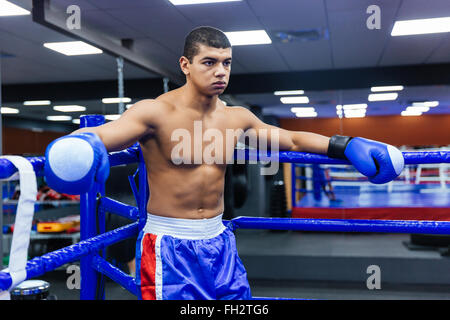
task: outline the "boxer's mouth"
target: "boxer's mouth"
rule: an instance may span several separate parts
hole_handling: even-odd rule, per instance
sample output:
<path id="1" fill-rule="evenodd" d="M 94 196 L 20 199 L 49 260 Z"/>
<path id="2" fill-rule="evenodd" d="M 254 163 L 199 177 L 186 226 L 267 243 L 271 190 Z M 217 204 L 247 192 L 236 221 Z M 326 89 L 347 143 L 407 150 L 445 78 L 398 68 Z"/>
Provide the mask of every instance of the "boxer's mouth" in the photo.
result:
<path id="1" fill-rule="evenodd" d="M 224 88 L 226 86 L 226 82 L 222 81 L 217 81 L 219 82 L 214 82 L 213 85 L 213 87 L 218 88 Z"/>

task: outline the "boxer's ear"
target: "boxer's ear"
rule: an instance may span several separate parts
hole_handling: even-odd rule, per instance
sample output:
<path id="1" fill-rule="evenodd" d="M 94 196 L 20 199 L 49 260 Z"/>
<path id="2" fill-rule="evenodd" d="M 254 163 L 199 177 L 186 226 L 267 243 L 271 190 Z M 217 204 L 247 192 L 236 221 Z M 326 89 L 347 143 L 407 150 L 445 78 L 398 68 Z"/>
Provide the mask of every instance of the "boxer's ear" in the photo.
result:
<path id="1" fill-rule="evenodd" d="M 189 69 L 190 63 L 189 59 L 187 57 L 183 56 L 182 56 L 179 61 L 180 67 L 182 71 L 185 75 L 189 75 L 190 71 Z"/>

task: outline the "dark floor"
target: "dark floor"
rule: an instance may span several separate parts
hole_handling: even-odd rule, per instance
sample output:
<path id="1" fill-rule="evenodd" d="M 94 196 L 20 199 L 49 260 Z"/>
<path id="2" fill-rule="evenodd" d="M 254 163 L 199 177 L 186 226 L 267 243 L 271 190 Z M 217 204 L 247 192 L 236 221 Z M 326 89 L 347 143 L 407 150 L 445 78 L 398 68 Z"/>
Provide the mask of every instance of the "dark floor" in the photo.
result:
<path id="1" fill-rule="evenodd" d="M 278 297 L 300 299 L 348 300 L 450 300 L 450 286 L 428 285 L 406 285 L 384 284 L 380 290 L 370 290 L 364 287 L 360 283 L 342 282 L 304 281 L 305 282 L 291 281 L 280 281 L 260 280 L 250 279 L 253 297 Z M 80 291 L 76 289 L 68 290 L 66 283 L 68 275 L 64 270 L 49 273 L 39 278 L 50 283 L 51 288 L 50 293 L 57 296 L 57 300 L 79 300 L 79 295 Z M 136 297 L 120 286 L 111 281 L 107 281 L 106 284 L 105 296 L 106 300 L 136 300 Z"/>
<path id="2" fill-rule="evenodd" d="M 450 300 L 450 286 L 428 285 L 413 285 L 383 284 L 380 290 L 370 290 L 358 283 L 346 282 L 332 282 L 310 281 L 301 282 L 295 281 L 279 281 L 256 280 L 251 281 L 252 293 L 254 297 L 262 296 L 267 297 L 301 298 L 306 299 L 343 300 Z"/>
<path id="3" fill-rule="evenodd" d="M 67 283 L 69 275 L 63 270 L 50 272 L 38 278 L 45 281 L 50 283 L 50 295 L 56 295 L 57 300 L 80 300 L 80 289 L 69 289 Z M 105 287 L 105 300 L 136 300 L 135 296 L 119 285 L 113 282 L 107 279 Z"/>

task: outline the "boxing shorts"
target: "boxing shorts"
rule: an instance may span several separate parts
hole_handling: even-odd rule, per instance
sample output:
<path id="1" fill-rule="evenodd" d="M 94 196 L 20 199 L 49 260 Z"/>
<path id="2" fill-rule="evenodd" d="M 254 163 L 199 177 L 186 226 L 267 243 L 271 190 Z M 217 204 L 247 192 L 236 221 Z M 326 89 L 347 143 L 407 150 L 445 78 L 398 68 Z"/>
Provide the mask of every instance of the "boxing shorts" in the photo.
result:
<path id="1" fill-rule="evenodd" d="M 141 289 L 139 298 L 146 300 L 199 300 L 212 299 L 216 300 L 251 299 L 251 293 L 247 278 L 246 271 L 237 253 L 235 237 L 232 231 L 223 224 L 221 215 L 207 219 L 184 219 L 165 217 L 148 214 L 146 225 L 139 235 L 136 250 L 136 280 Z"/>

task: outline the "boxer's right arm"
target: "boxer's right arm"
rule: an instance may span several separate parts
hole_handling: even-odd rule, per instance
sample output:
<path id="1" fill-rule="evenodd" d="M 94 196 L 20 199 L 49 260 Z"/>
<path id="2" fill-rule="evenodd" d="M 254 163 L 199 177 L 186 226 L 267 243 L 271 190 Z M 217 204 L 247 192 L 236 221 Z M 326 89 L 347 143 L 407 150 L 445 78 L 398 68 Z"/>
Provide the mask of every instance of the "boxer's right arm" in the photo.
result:
<path id="1" fill-rule="evenodd" d="M 129 109 L 124 112 L 119 119 L 107 123 L 97 127 L 91 127 L 81 128 L 71 133 L 74 134 L 85 132 L 91 132 L 97 134 L 97 135 L 103 143 L 108 151 L 117 151 L 122 150 L 132 145 L 141 138 L 147 135 L 152 134 L 157 124 L 157 120 L 162 118 L 163 116 L 164 107 L 158 102 L 156 100 L 146 99 L 138 102 Z"/>
<path id="2" fill-rule="evenodd" d="M 98 127 L 90 127 L 77 130 L 50 143 L 46 150 L 44 170 L 47 184 L 56 191 L 71 194 L 79 194 L 87 192 L 92 188 L 94 181 L 104 184 L 109 174 L 109 161 L 107 151 L 120 150 L 132 145 L 142 137 L 152 133 L 162 110 L 153 100 L 144 100 L 137 103 L 123 114 L 119 119 Z"/>

